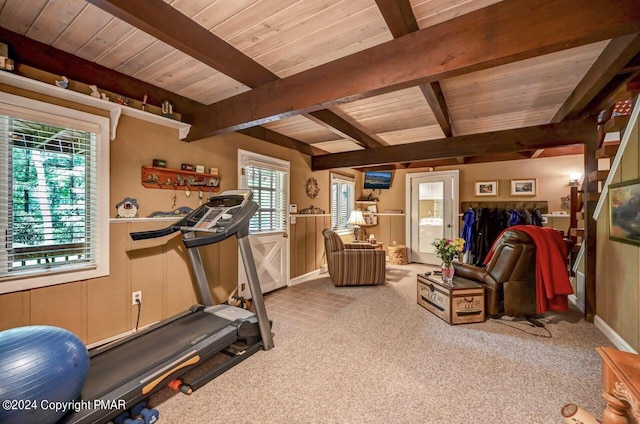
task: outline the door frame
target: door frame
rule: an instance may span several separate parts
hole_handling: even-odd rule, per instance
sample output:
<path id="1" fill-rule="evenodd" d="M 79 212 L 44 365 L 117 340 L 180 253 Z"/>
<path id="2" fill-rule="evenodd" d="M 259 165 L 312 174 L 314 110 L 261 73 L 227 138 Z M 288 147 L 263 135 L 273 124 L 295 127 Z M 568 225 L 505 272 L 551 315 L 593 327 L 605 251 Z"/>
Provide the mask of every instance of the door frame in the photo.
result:
<path id="1" fill-rule="evenodd" d="M 451 237 L 455 237 L 459 234 L 460 216 L 458 211 L 459 207 L 459 170 L 455 169 L 451 170 L 425 172 L 407 173 L 405 177 L 405 209 L 407 212 L 407 218 L 405 222 L 405 242 L 407 249 L 407 258 L 408 262 L 412 262 L 412 224 L 414 212 L 412 208 L 412 185 L 414 179 L 429 177 L 442 177 L 442 179 L 450 176 L 452 185 L 452 204 L 451 211 L 444 211 L 450 215 L 451 223 Z"/>
<path id="2" fill-rule="evenodd" d="M 291 249 L 290 242 L 290 212 L 289 208 L 291 191 L 291 166 L 289 161 L 265 155 L 242 149 L 237 149 L 238 188 L 242 188 L 244 179 L 243 171 L 245 160 L 249 159 L 256 162 L 282 169 L 287 174 L 286 181 L 286 191 L 285 208 L 284 247 L 286 250 L 284 260 L 285 263 L 283 271 L 284 285 L 281 287 L 287 287 L 291 285 L 290 276 Z M 240 254 L 238 250 L 238 294 L 242 294 L 240 285 L 241 281 L 240 273 L 243 272 Z M 249 241 L 253 237 L 260 236 L 255 234 L 249 234 Z M 261 233 L 261 234 L 270 235 L 276 232 Z M 245 289 L 245 295 L 248 293 Z"/>

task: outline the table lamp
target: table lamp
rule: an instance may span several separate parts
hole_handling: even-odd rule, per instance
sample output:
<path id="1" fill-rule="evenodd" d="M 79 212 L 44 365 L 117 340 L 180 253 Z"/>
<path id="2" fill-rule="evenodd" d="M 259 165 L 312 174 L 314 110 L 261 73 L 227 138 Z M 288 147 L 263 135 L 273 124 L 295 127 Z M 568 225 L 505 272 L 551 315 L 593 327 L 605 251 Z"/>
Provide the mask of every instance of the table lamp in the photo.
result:
<path id="1" fill-rule="evenodd" d="M 354 235 L 355 241 L 358 241 L 359 232 L 360 228 L 360 225 L 366 225 L 362 211 L 358 210 L 353 210 L 350 215 L 347 223 L 353 225 Z"/>

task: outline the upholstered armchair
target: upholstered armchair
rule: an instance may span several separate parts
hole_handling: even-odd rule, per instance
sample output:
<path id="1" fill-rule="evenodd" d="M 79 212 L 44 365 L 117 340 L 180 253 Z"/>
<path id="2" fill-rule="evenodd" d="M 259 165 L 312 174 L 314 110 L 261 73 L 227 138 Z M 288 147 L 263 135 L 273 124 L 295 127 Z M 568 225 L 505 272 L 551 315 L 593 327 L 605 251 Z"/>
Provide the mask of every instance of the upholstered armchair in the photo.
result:
<path id="1" fill-rule="evenodd" d="M 481 283 L 485 288 L 485 302 L 486 314 L 490 316 L 528 316 L 537 314 L 536 271 L 536 245 L 531 237 L 522 231 L 514 230 L 507 230 L 501 237 L 496 244 L 491 258 L 485 267 L 481 267 L 454 262 L 455 275 Z M 568 250 L 570 250 L 571 241 L 565 238 Z"/>
<path id="2" fill-rule="evenodd" d="M 376 285 L 385 283 L 386 259 L 386 254 L 384 250 L 378 250 L 374 248 L 366 243 L 360 243 L 353 248 L 349 248 L 350 244 L 345 245 L 337 233 L 329 229 L 323 231 L 325 250 L 329 274 L 335 286 L 364 285 Z"/>

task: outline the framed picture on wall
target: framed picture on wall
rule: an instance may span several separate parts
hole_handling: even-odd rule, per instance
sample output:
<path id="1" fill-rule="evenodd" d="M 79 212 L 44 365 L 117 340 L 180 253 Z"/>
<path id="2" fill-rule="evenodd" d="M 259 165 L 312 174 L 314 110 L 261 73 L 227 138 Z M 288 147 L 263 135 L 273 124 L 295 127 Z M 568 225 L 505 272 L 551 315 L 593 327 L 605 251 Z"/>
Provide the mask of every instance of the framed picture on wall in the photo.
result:
<path id="1" fill-rule="evenodd" d="M 511 179 L 511 196 L 535 196 L 537 193 L 537 179 Z"/>
<path id="2" fill-rule="evenodd" d="M 474 191 L 476 196 L 497 196 L 498 192 L 498 180 L 494 181 L 475 181 L 475 189 Z"/>
<path id="3" fill-rule="evenodd" d="M 609 199 L 609 239 L 635 245 L 640 245 L 640 178 L 623 182 L 609 185 L 608 195 Z"/>

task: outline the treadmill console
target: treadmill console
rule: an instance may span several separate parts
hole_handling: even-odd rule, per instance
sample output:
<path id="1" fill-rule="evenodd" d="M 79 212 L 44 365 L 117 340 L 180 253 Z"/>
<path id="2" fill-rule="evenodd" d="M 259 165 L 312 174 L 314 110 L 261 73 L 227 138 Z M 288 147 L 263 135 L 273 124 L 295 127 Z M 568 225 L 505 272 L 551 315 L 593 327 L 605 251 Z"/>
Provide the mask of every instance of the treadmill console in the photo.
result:
<path id="1" fill-rule="evenodd" d="M 137 240 L 161 237 L 177 231 L 187 233 L 204 232 L 216 237 L 202 237 L 198 244 L 212 243 L 220 240 L 219 235 L 229 236 L 238 232 L 244 227 L 248 228 L 249 222 L 258 207 L 256 203 L 252 201 L 252 190 L 229 190 L 208 199 L 206 203 L 191 212 L 186 216 L 164 229 L 130 233 L 133 240 Z M 190 239 L 187 244 L 194 245 L 197 243 Z"/>
<path id="2" fill-rule="evenodd" d="M 251 198 L 251 191 L 247 190 L 238 190 L 234 191 L 227 191 L 218 196 L 211 197 L 206 204 L 203 205 L 187 216 L 180 224 L 180 230 L 185 231 L 193 231 L 220 232 L 233 221 L 234 217 L 238 212 Z"/>

